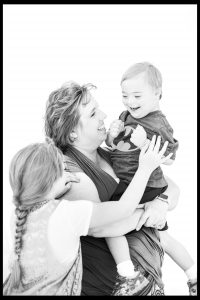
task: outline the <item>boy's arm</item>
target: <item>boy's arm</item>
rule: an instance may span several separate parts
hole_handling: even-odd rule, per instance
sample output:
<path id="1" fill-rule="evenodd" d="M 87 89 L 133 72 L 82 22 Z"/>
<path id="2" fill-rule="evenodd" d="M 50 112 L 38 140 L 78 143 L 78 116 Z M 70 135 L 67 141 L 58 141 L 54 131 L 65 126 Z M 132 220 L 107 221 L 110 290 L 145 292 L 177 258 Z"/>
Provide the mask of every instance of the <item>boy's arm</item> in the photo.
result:
<path id="1" fill-rule="evenodd" d="M 105 142 L 107 146 L 111 146 L 112 143 L 114 139 L 115 138 L 111 136 L 109 131 L 108 130 L 107 136 Z"/>
<path id="2" fill-rule="evenodd" d="M 111 124 L 107 134 L 107 138 L 106 138 L 105 142 L 107 146 L 111 146 L 112 143 L 114 139 L 118 136 L 120 132 L 124 130 L 124 123 L 119 119 L 115 120 L 111 123 Z"/>
<path id="3" fill-rule="evenodd" d="M 173 131 L 170 126 L 168 129 L 167 127 L 161 127 L 159 130 L 159 136 L 160 134 L 162 138 L 161 147 L 163 142 L 164 143 L 167 139 L 168 143 L 169 141 L 167 149 L 165 153 L 165 156 L 172 152 L 173 152 L 173 154 L 169 161 L 165 162 L 166 165 L 171 165 L 175 159 L 176 155 L 176 152 L 179 146 L 179 142 L 173 136 Z"/>

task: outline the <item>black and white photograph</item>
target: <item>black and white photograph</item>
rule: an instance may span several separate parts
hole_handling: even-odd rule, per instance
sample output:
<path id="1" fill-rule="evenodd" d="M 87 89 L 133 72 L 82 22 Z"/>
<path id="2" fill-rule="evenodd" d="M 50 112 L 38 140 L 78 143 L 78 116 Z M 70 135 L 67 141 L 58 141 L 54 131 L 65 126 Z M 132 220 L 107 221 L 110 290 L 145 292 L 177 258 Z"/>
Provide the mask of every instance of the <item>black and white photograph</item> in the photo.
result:
<path id="1" fill-rule="evenodd" d="M 53 295 L 80 296 L 187 296 L 197 296 L 197 4 L 3 4 L 3 295 L 25 296 Z"/>

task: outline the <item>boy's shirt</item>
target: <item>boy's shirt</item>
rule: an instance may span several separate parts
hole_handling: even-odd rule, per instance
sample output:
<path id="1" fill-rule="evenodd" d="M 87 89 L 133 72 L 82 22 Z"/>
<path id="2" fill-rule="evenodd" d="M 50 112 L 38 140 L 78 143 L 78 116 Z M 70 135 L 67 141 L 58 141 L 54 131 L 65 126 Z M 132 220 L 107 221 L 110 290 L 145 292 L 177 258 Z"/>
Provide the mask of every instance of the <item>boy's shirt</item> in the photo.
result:
<path id="1" fill-rule="evenodd" d="M 161 148 L 166 140 L 169 142 L 167 149 L 165 153 L 165 156 L 172 152 L 173 152 L 171 159 L 175 159 L 176 154 L 179 144 L 177 140 L 173 136 L 173 130 L 166 118 L 164 114 L 159 110 L 157 110 L 140 119 L 135 119 L 128 111 L 124 111 L 119 117 L 120 120 L 124 122 L 124 126 L 125 130 L 122 132 L 113 140 L 112 147 L 113 150 L 111 156 L 113 162 L 113 166 L 117 176 L 121 179 L 129 183 L 132 178 L 137 170 L 138 166 L 139 156 L 141 150 L 137 147 L 130 141 L 131 135 L 138 124 L 144 127 L 147 134 L 147 138 L 151 140 L 153 135 L 161 135 Z M 153 187 L 163 187 L 167 185 L 167 183 L 165 179 L 162 171 L 159 166 L 151 175 L 149 181 L 147 185 Z"/>

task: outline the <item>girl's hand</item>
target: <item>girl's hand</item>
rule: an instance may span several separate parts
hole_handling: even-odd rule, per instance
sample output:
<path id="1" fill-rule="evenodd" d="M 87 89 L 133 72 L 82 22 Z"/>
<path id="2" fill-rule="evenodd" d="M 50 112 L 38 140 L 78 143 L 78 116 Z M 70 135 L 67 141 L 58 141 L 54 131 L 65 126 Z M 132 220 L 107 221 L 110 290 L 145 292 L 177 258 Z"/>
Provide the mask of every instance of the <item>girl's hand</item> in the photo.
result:
<path id="1" fill-rule="evenodd" d="M 72 183 L 73 182 L 80 182 L 80 180 L 75 174 L 65 171 L 64 170 L 65 178 L 65 185 L 59 190 L 61 191 L 58 191 L 55 197 L 57 199 L 61 197 L 70 190 Z"/>
<path id="2" fill-rule="evenodd" d="M 164 154 L 167 148 L 168 142 L 167 140 L 159 152 L 160 146 L 161 138 L 162 137 L 158 136 L 156 141 L 156 137 L 154 134 L 151 141 L 147 141 L 147 142 L 141 150 L 139 158 L 139 168 L 143 168 L 146 171 L 153 172 L 159 165 L 163 163 L 170 158 L 173 154 L 173 153 L 168 154 L 165 158 Z"/>

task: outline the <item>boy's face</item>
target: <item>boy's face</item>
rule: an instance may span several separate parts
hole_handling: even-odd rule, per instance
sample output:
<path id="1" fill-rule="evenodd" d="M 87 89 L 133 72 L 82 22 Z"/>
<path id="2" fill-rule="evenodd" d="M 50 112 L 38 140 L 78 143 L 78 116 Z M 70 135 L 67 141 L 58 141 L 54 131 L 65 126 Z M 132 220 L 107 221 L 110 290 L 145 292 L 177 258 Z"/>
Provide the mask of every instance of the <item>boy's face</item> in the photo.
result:
<path id="1" fill-rule="evenodd" d="M 149 84 L 147 80 L 145 72 L 143 72 L 132 78 L 126 80 L 122 82 L 121 86 L 122 88 L 122 92 L 123 102 L 126 108 L 134 118 L 138 119 L 144 117 L 150 113 L 151 112 L 157 110 L 159 110 L 159 102 L 160 92 L 152 88 Z"/>

